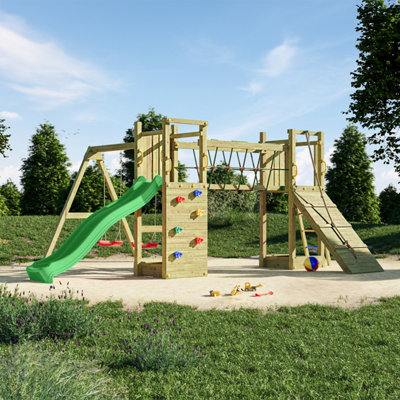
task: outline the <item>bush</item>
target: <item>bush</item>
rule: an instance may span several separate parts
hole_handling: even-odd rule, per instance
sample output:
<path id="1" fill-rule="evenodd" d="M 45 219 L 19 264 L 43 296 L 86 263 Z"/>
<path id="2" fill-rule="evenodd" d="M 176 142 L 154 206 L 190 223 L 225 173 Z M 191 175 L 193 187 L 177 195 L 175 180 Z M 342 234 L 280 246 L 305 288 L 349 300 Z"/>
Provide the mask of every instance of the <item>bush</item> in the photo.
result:
<path id="1" fill-rule="evenodd" d="M 26 298 L 21 296 L 25 293 L 18 293 L 17 288 L 13 293 L 8 291 L 5 285 L 0 285 L 0 342 L 13 343 L 17 343 L 23 339 L 59 338 L 68 339 L 75 337 L 82 337 L 88 335 L 96 325 L 98 321 L 93 311 L 86 307 L 84 301 L 73 299 L 72 295 L 65 292 L 56 299 L 53 295 L 46 301 L 40 301 L 33 296 Z"/>
<path id="2" fill-rule="evenodd" d="M 381 218 L 384 223 L 391 224 L 400 224 L 400 193 L 398 193 L 393 185 L 390 185 L 381 192 L 379 196 L 380 202 L 380 208 Z"/>
<path id="3" fill-rule="evenodd" d="M 185 367 L 196 365 L 202 360 L 205 354 L 197 345 L 193 350 L 187 351 L 178 339 L 182 328 L 178 328 L 172 314 L 168 320 L 162 323 L 155 317 L 152 323 L 145 323 L 141 324 L 141 331 L 135 337 L 132 333 L 128 338 L 123 340 L 117 345 L 113 354 L 109 356 L 107 364 L 112 368 L 123 368 L 127 366 L 133 366 L 141 371 L 149 371 L 166 370 L 170 368 Z"/>
<path id="4" fill-rule="evenodd" d="M 109 379 L 104 372 L 99 369 L 94 362 L 70 360 L 70 356 L 59 354 L 48 354 L 32 347 L 33 346 L 12 346 L 0 355 L 0 398 L 10 400 L 37 400 L 72 399 L 76 400 L 83 399 L 117 399 L 116 395 L 111 392 Z"/>
<path id="5" fill-rule="evenodd" d="M 208 192 L 208 211 L 210 218 L 221 214 L 222 213 L 230 212 L 231 210 L 248 211 L 253 212 L 256 206 L 258 196 L 256 192 L 251 192 L 241 191 L 237 192 L 233 191 L 217 191 L 213 190 Z"/>
<path id="6" fill-rule="evenodd" d="M 9 211 L 9 215 L 16 215 L 16 216 L 21 214 L 20 202 L 22 194 L 19 191 L 17 187 L 11 180 L 7 180 L 7 182 L 0 186 L 0 195 L 4 196 L 6 205 Z"/>
<path id="7" fill-rule="evenodd" d="M 6 202 L 6 198 L 2 195 L 0 193 L 0 216 L 5 216 L 10 215 L 10 212 L 7 206 Z"/>

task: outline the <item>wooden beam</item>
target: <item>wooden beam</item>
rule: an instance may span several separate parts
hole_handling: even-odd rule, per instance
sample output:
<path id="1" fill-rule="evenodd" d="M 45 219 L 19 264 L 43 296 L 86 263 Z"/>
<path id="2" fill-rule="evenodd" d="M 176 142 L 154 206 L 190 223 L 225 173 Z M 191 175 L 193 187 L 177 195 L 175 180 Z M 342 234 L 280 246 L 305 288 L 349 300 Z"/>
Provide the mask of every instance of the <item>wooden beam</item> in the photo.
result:
<path id="1" fill-rule="evenodd" d="M 139 134 L 142 136 L 149 136 L 162 135 L 163 130 L 155 130 L 153 131 L 144 131 Z"/>
<path id="2" fill-rule="evenodd" d="M 142 225 L 142 232 L 162 232 L 162 225 Z"/>
<path id="3" fill-rule="evenodd" d="M 67 199 L 61 212 L 56 228 L 54 232 L 51 240 L 46 252 L 45 257 L 47 257 L 52 254 L 59 236 L 64 224 L 78 189 L 87 166 L 89 162 L 87 158 L 89 154 L 89 147 L 83 159 L 77 175 L 68 195 Z"/>
<path id="4" fill-rule="evenodd" d="M 66 219 L 85 219 L 91 215 L 93 214 L 90 212 L 69 212 L 66 217 Z"/>
<path id="5" fill-rule="evenodd" d="M 200 132 L 196 131 L 197 132 L 189 132 L 176 134 L 172 134 L 171 137 L 177 139 L 181 138 L 198 137 L 200 136 Z"/>
<path id="6" fill-rule="evenodd" d="M 245 152 L 246 150 L 249 152 L 278 151 L 282 151 L 285 150 L 286 144 L 262 143 L 253 143 L 238 141 L 226 141 L 216 140 L 212 139 L 207 141 L 207 146 L 209 150 L 215 150 L 218 146 L 218 150 L 229 151 L 234 150 L 232 151 Z"/>
<path id="7" fill-rule="evenodd" d="M 206 126 L 208 125 L 208 121 L 196 120 L 185 119 L 179 118 L 166 118 L 164 120 L 166 124 L 174 123 L 181 124 L 197 125 L 202 126 Z"/>
<path id="8" fill-rule="evenodd" d="M 89 146 L 88 150 L 91 154 L 91 155 L 95 153 L 101 153 L 113 151 L 116 151 L 131 150 L 135 148 L 135 144 L 132 142 L 128 143 L 124 143 L 107 145 L 93 146 Z"/>
<path id="9" fill-rule="evenodd" d="M 171 176 L 171 181 L 174 182 L 178 182 L 178 173 L 179 171 L 177 170 L 178 164 L 178 149 L 174 144 L 176 141 L 176 137 L 179 136 L 178 131 L 178 125 L 172 125 L 172 133 L 170 136 L 170 145 L 171 161 L 172 165 Z"/>

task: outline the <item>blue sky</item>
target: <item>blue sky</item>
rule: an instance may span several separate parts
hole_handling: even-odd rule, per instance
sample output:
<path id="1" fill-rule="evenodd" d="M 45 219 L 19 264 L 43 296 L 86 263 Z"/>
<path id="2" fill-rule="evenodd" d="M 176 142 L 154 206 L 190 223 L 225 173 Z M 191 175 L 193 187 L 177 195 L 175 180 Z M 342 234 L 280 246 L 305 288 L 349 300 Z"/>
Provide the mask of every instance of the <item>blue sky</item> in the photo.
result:
<path id="1" fill-rule="evenodd" d="M 342 0 L 312 0 L 279 2 L 266 0 L 173 0 L 169 1 L 35 0 L 0 0 L 0 115 L 10 127 L 12 152 L 8 152 L 9 158 L 0 158 L 0 185 L 9 178 L 19 182 L 21 160 L 27 156 L 30 138 L 39 124 L 48 121 L 55 126 L 75 170 L 79 165 L 87 146 L 122 142 L 126 129 L 132 126 L 138 113 L 146 112 L 151 105 L 158 112 L 171 117 L 209 120 L 208 137 L 216 139 L 258 141 L 258 131 L 266 131 L 268 139 L 285 139 L 289 128 L 325 131 L 327 160 L 335 142 L 347 124 L 342 112 L 347 109 L 351 92 L 350 75 L 356 64 L 356 1 Z M 378 193 L 390 183 L 396 185 L 399 179 L 392 166 L 374 163 L 375 186 Z M 304 148 L 298 155 L 300 178 L 298 185 L 312 182 L 307 154 Z M 119 154 L 113 153 L 105 159 L 110 170 L 118 168 Z"/>

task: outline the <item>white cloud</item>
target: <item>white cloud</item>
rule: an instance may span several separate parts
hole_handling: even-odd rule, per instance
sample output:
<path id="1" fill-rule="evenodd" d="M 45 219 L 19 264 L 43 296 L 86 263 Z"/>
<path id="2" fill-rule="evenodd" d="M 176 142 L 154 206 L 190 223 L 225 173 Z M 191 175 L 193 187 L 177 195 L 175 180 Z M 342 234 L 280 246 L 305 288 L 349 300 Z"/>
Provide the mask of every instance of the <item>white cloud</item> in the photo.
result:
<path id="1" fill-rule="evenodd" d="M 16 184 L 19 185 L 20 176 L 20 172 L 18 168 L 13 165 L 5 165 L 0 171 L 0 184 L 5 184 L 9 178 L 10 179 Z"/>
<path id="2" fill-rule="evenodd" d="M 262 91 L 263 87 L 263 82 L 251 81 L 248 85 L 247 87 L 242 87 L 241 90 L 248 92 L 253 95 L 258 93 Z"/>
<path id="3" fill-rule="evenodd" d="M 0 111 L 0 117 L 11 120 L 16 120 L 21 118 L 19 114 L 15 112 L 7 111 Z"/>
<path id="4" fill-rule="evenodd" d="M 60 46 L 50 40 L 36 39 L 34 33 L 28 32 L 21 22 L 14 25 L 10 23 L 9 19 L 0 14 L 0 73 L 8 82 L 8 86 L 15 90 L 24 94 L 33 101 L 47 108 L 52 108 L 62 104 L 83 99 L 94 93 L 115 88 L 115 84 L 96 66 L 68 55 Z"/>
<path id="5" fill-rule="evenodd" d="M 263 67 L 260 71 L 265 75 L 269 77 L 277 77 L 285 73 L 290 69 L 291 63 L 294 57 L 298 54 L 299 50 L 295 45 L 296 41 L 292 40 L 285 40 L 282 44 L 274 48 L 268 52 L 264 58 L 263 63 Z"/>
<path id="6" fill-rule="evenodd" d="M 376 163 L 373 167 L 373 172 L 375 176 L 375 182 L 374 180 L 375 190 L 377 194 L 378 194 L 390 184 L 391 184 L 398 189 L 400 189 L 399 180 L 400 182 L 400 176 L 396 173 L 395 169 L 389 166 L 382 163 Z"/>

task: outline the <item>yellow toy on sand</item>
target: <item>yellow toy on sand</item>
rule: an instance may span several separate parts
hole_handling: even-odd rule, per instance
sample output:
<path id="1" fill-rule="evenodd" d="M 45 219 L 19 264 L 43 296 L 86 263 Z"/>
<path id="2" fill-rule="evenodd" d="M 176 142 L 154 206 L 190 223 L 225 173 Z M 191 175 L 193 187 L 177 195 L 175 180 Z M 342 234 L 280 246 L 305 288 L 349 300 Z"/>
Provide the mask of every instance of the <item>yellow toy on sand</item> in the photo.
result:
<path id="1" fill-rule="evenodd" d="M 252 286 L 250 282 L 245 282 L 245 289 L 243 290 L 248 291 L 256 291 L 258 287 L 263 287 L 263 285 L 261 283 L 257 285 Z"/>

